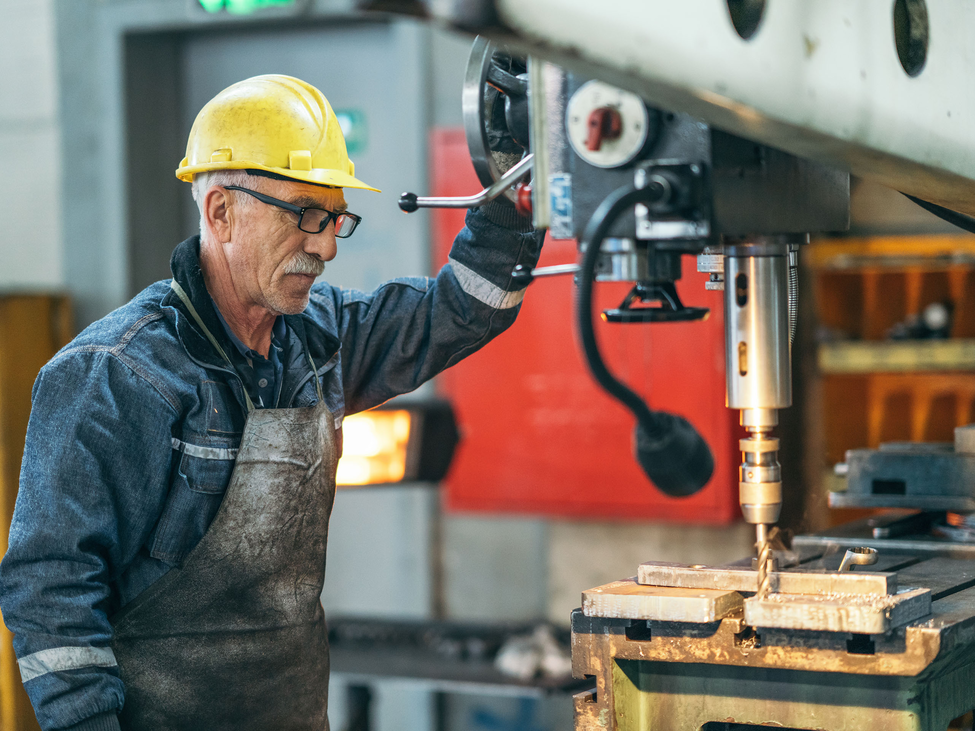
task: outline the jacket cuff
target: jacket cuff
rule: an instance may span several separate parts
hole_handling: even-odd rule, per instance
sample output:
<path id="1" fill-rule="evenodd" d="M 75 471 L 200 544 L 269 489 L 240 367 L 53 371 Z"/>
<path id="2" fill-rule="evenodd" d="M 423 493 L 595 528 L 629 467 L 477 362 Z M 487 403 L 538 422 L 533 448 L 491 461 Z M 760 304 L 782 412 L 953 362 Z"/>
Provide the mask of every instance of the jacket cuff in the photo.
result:
<path id="1" fill-rule="evenodd" d="M 120 726 L 117 714 L 113 713 L 104 713 L 87 719 L 79 723 L 61 730 L 63 731 L 120 731 Z"/>
<path id="2" fill-rule="evenodd" d="M 492 223 L 517 232 L 524 233 L 533 231 L 531 218 L 520 215 L 514 205 L 504 197 L 498 197 L 479 208 Z"/>

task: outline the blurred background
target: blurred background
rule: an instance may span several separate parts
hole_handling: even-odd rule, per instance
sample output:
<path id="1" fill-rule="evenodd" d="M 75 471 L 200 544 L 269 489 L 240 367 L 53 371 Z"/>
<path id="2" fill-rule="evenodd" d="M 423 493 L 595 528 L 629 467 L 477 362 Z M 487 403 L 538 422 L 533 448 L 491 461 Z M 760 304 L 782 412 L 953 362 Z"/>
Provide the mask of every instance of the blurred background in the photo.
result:
<path id="1" fill-rule="evenodd" d="M 365 222 L 326 269 L 325 280 L 343 287 L 371 289 L 387 278 L 435 273 L 464 217 L 457 212 L 402 214 L 395 203 L 401 192 L 463 195 L 478 190 L 462 131 L 461 90 L 472 38 L 406 20 L 355 14 L 343 0 L 273 3 L 188 0 L 2 0 L 0 15 L 0 521 L 10 523 L 33 377 L 59 345 L 154 281 L 168 277 L 170 251 L 199 226 L 190 189 L 174 177 L 194 115 L 218 90 L 262 72 L 295 75 L 321 88 L 341 118 L 358 175 L 384 192 L 349 191 L 348 204 Z M 486 350 L 403 402 L 407 406 L 440 399 L 452 405 L 461 439 L 445 481 L 411 481 L 339 491 L 331 523 L 324 606 L 345 640 L 423 648 L 446 662 L 474 659 L 499 622 L 527 635 L 543 623 L 558 641 L 584 589 L 630 575 L 643 560 L 717 564 L 752 552 L 753 530 L 739 520 L 734 471 L 738 461 L 735 415 L 725 410 L 721 322 L 673 325 L 669 332 L 601 332 L 610 361 L 656 405 L 681 404 L 697 392 L 707 395 L 693 415 L 716 449 L 719 465 L 713 484 L 689 504 L 661 496 L 642 477 L 629 456 L 632 419 L 588 381 L 570 319 L 573 294 L 568 280 L 532 285 L 517 325 Z M 782 418 L 787 497 L 782 523 L 796 530 L 815 530 L 850 518 L 825 509 L 830 467 L 848 449 L 896 439 L 950 440 L 954 425 L 971 421 L 975 383 L 970 356 L 958 356 L 948 387 L 905 385 L 876 358 L 867 367 L 836 356 L 836 344 L 894 342 L 931 304 L 948 303 L 958 313 L 975 293 L 970 274 L 975 245 L 898 195 L 879 186 L 853 181 L 851 238 L 841 252 L 827 239 L 803 251 L 800 332 L 794 356 L 797 404 Z M 329 710 L 333 729 L 536 731 L 571 728 L 572 706 L 567 684 L 536 682 L 450 684 L 447 679 L 396 677 L 342 663 L 337 650 Z M 7 637 L 0 648 L 3 729 L 33 728 Z M 680 284 L 685 302 L 719 304 L 691 271 Z M 939 338 L 975 338 L 975 323 L 950 317 Z M 932 265 L 932 240 L 951 235 L 950 250 L 972 253 Z M 552 246 L 545 256 L 559 258 L 569 250 Z M 831 311 L 818 302 L 855 303 Z"/>

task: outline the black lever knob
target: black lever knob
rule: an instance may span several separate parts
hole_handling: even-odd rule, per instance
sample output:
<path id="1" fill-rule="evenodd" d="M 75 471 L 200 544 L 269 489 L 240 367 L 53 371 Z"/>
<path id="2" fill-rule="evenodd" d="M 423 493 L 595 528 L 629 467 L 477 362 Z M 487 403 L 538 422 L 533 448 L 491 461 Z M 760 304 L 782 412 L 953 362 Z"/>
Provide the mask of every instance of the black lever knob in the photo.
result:
<path id="1" fill-rule="evenodd" d="M 525 287 L 532 283 L 534 276 L 532 273 L 532 268 L 522 264 L 518 264 L 512 272 L 511 277 L 513 282 L 521 287 Z"/>
<path id="2" fill-rule="evenodd" d="M 400 197 L 398 201 L 398 205 L 403 212 L 410 213 L 415 212 L 419 207 L 417 203 L 418 196 L 414 193 L 404 192 Z"/>

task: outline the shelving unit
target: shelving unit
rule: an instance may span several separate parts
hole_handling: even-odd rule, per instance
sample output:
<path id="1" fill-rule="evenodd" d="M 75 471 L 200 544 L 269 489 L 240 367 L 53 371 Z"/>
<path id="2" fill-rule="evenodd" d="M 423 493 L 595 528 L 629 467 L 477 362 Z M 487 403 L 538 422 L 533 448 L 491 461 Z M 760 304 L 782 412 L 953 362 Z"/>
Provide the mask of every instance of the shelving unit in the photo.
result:
<path id="1" fill-rule="evenodd" d="M 975 371 L 975 339 L 880 341 L 844 341 L 823 343 L 818 346 L 817 357 L 819 370 L 825 374 L 910 373 L 920 371 L 948 372 L 953 371 Z"/>
<path id="2" fill-rule="evenodd" d="M 843 460 L 847 449 L 879 446 L 884 441 L 952 441 L 954 427 L 975 421 L 975 237 L 938 235 L 815 241 L 804 254 L 812 278 L 818 342 L 816 346 L 817 378 L 814 387 L 822 404 L 819 413 L 821 489 L 837 488 L 831 466 Z M 945 338 L 909 340 L 890 339 L 892 330 L 933 303 L 944 303 L 953 316 Z M 848 511 L 833 511 L 828 521 L 841 522 L 851 517 Z"/>

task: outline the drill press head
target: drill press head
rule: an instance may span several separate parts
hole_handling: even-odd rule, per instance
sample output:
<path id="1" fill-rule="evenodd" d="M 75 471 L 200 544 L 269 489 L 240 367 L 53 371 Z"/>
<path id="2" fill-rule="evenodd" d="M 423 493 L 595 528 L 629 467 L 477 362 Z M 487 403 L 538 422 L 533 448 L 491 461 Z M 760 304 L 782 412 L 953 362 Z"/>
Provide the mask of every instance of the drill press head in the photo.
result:
<path id="1" fill-rule="evenodd" d="M 743 459 L 739 469 L 739 500 L 746 521 L 761 526 L 775 523 L 779 517 L 782 499 L 781 468 L 778 459 L 779 440 L 770 435 L 778 422 L 778 410 L 792 404 L 790 352 L 790 290 L 790 247 L 799 243 L 801 236 L 777 236 L 726 240 L 724 269 L 725 287 L 726 364 L 728 407 L 740 410 L 742 424 L 748 434 L 740 443 Z M 759 543 L 764 532 L 764 528 L 759 530 Z"/>

